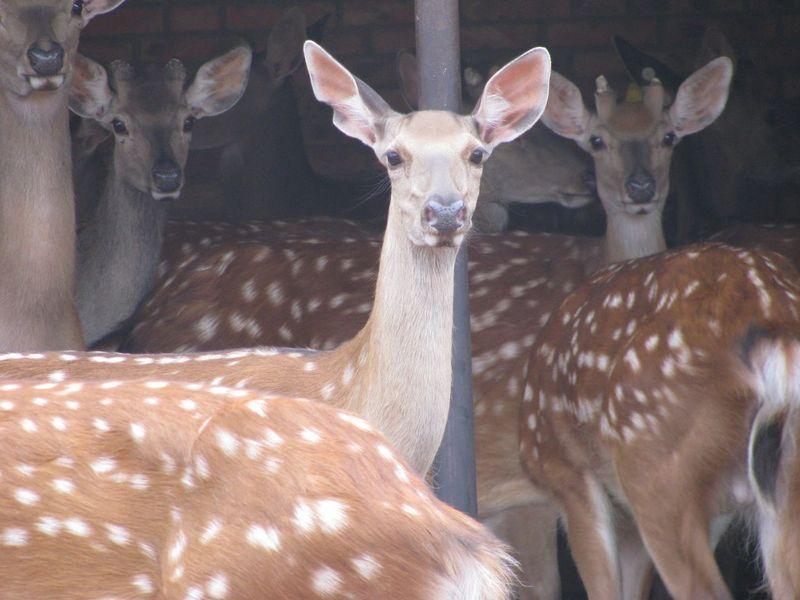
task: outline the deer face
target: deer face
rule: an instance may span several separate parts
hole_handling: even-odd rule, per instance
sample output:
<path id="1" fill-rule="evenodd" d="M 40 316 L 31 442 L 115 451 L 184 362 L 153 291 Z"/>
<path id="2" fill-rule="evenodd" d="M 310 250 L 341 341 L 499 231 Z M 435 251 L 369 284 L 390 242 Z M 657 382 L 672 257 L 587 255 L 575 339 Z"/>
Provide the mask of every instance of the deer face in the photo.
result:
<path id="1" fill-rule="evenodd" d="M 369 145 L 386 168 L 392 183 L 392 202 L 390 206 L 390 221 L 399 222 L 411 244 L 427 247 L 458 246 L 469 229 L 479 190 L 483 164 L 497 145 L 514 139 L 529 129 L 538 119 L 547 101 L 550 60 L 546 50 L 539 48 L 530 50 L 501 69 L 487 82 L 483 95 L 471 116 L 460 116 L 442 111 L 420 111 L 405 115 L 393 111 L 377 93 L 350 73 L 317 44 L 306 41 L 304 52 L 315 96 L 334 108 L 334 124 L 345 133 Z"/>
<path id="2" fill-rule="evenodd" d="M 25 98 L 34 92 L 59 89 L 63 84 L 70 72 L 78 43 L 80 31 L 94 16 L 107 12 L 121 4 L 125 0 L 0 0 L 0 87 Z"/>
<path id="3" fill-rule="evenodd" d="M 682 83 L 672 107 L 664 108 L 664 91 L 658 80 L 644 89 L 642 102 L 619 102 L 603 77 L 598 78 L 596 97 L 597 112 L 591 114 L 584 105 L 579 90 L 562 76 L 554 73 L 551 81 L 551 97 L 543 120 L 555 132 L 576 141 L 594 159 L 598 193 L 608 214 L 642 215 L 662 211 L 669 189 L 669 170 L 674 146 L 685 136 L 701 130 L 713 122 L 724 108 L 732 74 L 732 63 L 725 57 L 714 60 Z"/>
<path id="4" fill-rule="evenodd" d="M 154 68 L 138 71 L 125 62 L 112 63 L 110 77 L 101 66 L 80 55 L 76 63 L 76 73 L 70 97 L 70 108 L 81 116 L 94 119 L 115 136 L 114 167 L 127 184 L 157 199 L 173 199 L 179 196 L 183 183 L 183 171 L 187 159 L 193 124 L 200 118 L 221 113 L 235 105 L 245 89 L 252 53 L 246 48 L 238 48 L 202 66 L 191 86 L 186 86 L 186 72 L 180 61 L 173 60 L 161 69 Z"/>

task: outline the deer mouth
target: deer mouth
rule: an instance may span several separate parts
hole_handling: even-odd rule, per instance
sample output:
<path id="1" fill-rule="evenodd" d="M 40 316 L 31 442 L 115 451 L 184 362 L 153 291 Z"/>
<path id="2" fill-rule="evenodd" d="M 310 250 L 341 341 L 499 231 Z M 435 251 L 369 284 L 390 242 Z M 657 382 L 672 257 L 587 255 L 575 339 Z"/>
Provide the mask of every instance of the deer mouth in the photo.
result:
<path id="1" fill-rule="evenodd" d="M 34 91 L 46 91 L 59 89 L 64 83 L 66 79 L 66 74 L 57 74 L 59 75 L 48 76 L 28 75 L 24 75 L 25 80 Z"/>
<path id="2" fill-rule="evenodd" d="M 626 212 L 631 215 L 645 215 L 649 214 L 655 210 L 658 204 L 656 200 L 645 202 L 639 202 L 628 200 L 624 200 L 622 203 Z"/>

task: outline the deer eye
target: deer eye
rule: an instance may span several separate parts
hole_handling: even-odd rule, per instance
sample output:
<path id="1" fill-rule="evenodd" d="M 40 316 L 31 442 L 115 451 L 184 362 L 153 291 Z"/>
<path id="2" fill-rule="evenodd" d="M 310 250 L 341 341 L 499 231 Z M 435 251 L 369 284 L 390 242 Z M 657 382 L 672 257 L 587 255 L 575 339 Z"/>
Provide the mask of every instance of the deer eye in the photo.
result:
<path id="1" fill-rule="evenodd" d="M 470 162 L 476 165 L 481 165 L 486 155 L 486 151 L 481 148 L 476 148 L 478 149 L 473 150 L 469 158 Z"/>
<path id="2" fill-rule="evenodd" d="M 184 132 L 191 132 L 197 120 L 194 116 L 189 116 L 184 120 L 183 129 Z"/>
<path id="3" fill-rule="evenodd" d="M 605 143 L 601 137 L 596 135 L 592 135 L 589 139 L 590 146 L 595 151 L 603 149 L 605 147 Z"/>
<path id="4" fill-rule="evenodd" d="M 73 0 L 72 7 L 72 14 L 77 17 L 81 16 L 83 12 L 84 6 L 84 0 Z"/>
<path id="5" fill-rule="evenodd" d="M 115 133 L 119 135 L 124 135 L 128 133 L 127 127 L 123 121 L 117 118 L 112 120 L 112 127 Z"/>
<path id="6" fill-rule="evenodd" d="M 664 135 L 662 141 L 662 145 L 666 147 L 671 147 L 675 144 L 677 140 L 677 135 L 673 132 L 669 132 Z"/>
<path id="7" fill-rule="evenodd" d="M 400 165 L 403 161 L 402 157 L 398 152 L 393 150 L 386 151 L 386 158 L 389 165 L 393 167 Z"/>

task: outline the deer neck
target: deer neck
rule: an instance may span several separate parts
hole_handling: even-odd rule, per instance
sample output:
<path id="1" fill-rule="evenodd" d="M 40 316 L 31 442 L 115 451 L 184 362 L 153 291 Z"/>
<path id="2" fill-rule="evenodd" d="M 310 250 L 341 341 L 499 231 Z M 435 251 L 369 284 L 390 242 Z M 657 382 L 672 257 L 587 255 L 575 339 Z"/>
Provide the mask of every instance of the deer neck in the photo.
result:
<path id="1" fill-rule="evenodd" d="M 112 331 L 131 315 L 151 286 L 157 269 L 167 212 L 166 205 L 126 183 L 121 175 L 124 167 L 114 163 L 92 221 L 80 234 L 78 258 L 77 297 L 78 308 L 88 345 L 95 342 Z"/>
<path id="2" fill-rule="evenodd" d="M 47 319 L 74 320 L 74 271 L 75 223 L 66 89 L 52 92 L 37 92 L 24 100 L 0 89 L 0 213 L 0 270 L 3 274 L 3 283 L 0 290 L 0 338 L 5 337 L 9 318 L 31 327 L 28 333 L 28 345 L 58 347 L 79 342 L 79 333 L 73 327 L 72 334 L 63 338 L 52 329 L 46 342 L 32 327 L 53 327 L 55 323 Z"/>
<path id="3" fill-rule="evenodd" d="M 664 251 L 666 247 L 662 227 L 660 210 L 655 210 L 645 215 L 632 215 L 622 212 L 607 212 L 607 224 L 603 247 L 603 264 L 607 264 L 646 256 Z"/>
<path id="4" fill-rule="evenodd" d="M 427 471 L 440 444 L 447 418 L 450 396 L 454 264 L 457 250 L 453 248 L 423 248 L 412 244 L 399 222 L 400 218 L 391 209 L 381 252 L 374 307 L 367 324 L 353 341 L 351 359 L 357 367 L 347 404 L 378 425 L 410 462 L 417 472 L 423 474 Z"/>

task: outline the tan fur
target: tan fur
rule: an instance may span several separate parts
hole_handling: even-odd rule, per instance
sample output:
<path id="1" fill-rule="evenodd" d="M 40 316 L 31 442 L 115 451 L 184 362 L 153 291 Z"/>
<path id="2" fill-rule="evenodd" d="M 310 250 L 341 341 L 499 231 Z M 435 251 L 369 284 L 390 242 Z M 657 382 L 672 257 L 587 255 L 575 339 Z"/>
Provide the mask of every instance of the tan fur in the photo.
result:
<path id="1" fill-rule="evenodd" d="M 248 391 L 179 383 L 140 382 L 68 382 L 46 387 L 31 381 L 5 382 L 0 391 L 0 466 L 4 483 L 0 500 L 0 596 L 11 598 L 65 598 L 108 597 L 181 599 L 198 596 L 235 599 L 337 597 L 434 599 L 442 588 L 465 600 L 508 598 L 511 561 L 500 543 L 474 521 L 438 501 L 380 434 L 360 417 L 306 401 Z"/>
<path id="2" fill-rule="evenodd" d="M 564 301 L 539 337 L 538 349 L 531 357 L 520 421 L 521 457 L 534 482 L 548 490 L 565 515 L 571 547 L 590 598 L 635 597 L 639 592 L 623 589 L 619 574 L 622 549 L 615 538 L 616 509 L 634 518 L 644 544 L 628 536 L 627 556 L 651 555 L 673 598 L 730 598 L 713 559 L 713 542 L 708 538 L 713 519 L 747 511 L 754 499 L 747 481 L 747 442 L 756 399 L 738 357 L 740 342 L 751 325 L 772 326 L 800 332 L 800 276 L 782 255 L 757 253 L 718 244 L 704 244 L 610 267 L 597 273 Z"/>

